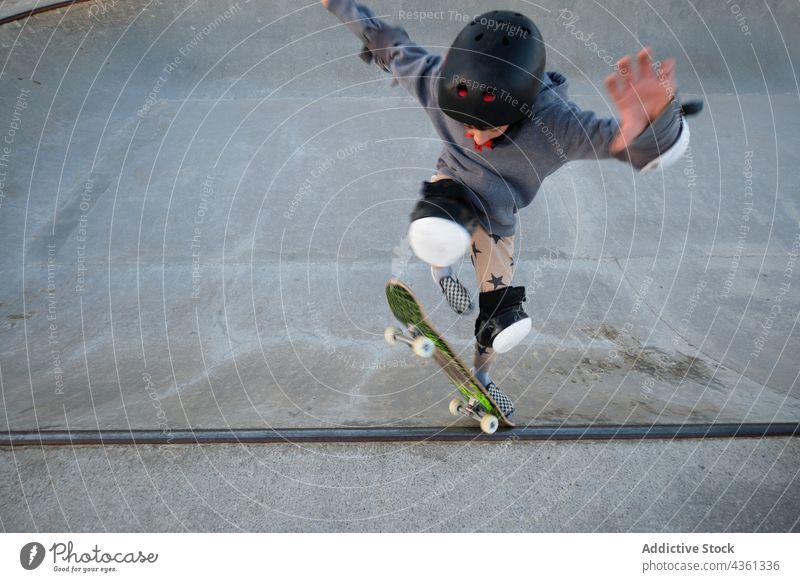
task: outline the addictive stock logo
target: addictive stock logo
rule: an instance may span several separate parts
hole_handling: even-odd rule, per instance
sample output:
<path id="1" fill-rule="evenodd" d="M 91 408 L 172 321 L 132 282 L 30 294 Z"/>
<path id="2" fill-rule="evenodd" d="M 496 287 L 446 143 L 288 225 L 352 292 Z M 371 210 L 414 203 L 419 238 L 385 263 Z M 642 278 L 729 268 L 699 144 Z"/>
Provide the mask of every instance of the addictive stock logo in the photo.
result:
<path id="1" fill-rule="evenodd" d="M 27 570 L 33 570 L 40 566 L 45 557 L 45 549 L 43 545 L 37 542 L 31 542 L 25 545 L 24 545 L 20 552 L 20 562 L 23 568 Z"/>

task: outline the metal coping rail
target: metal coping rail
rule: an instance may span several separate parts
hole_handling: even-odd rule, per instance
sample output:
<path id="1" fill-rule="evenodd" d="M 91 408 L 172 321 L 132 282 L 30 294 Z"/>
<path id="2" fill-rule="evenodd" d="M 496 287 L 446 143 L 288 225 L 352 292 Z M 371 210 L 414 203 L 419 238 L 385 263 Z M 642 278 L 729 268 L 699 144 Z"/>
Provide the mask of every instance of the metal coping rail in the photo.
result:
<path id="1" fill-rule="evenodd" d="M 11 22 L 29 17 L 40 13 L 70 6 L 74 4 L 79 4 L 89 1 L 87 0 L 66 0 L 62 1 L 56 1 L 49 4 L 37 5 L 32 8 L 0 18 L 0 26 Z"/>
<path id="2" fill-rule="evenodd" d="M 800 423 L 781 422 L 773 423 L 655 424 L 651 425 L 558 425 L 534 426 L 500 429 L 490 436 L 475 428 L 459 427 L 393 427 L 250 429 L 180 429 L 166 432 L 162 430 L 48 430 L 0 431 L 0 447 L 86 445 L 166 445 L 189 444 L 270 444 L 388 442 L 453 442 L 544 441 L 675 439 L 787 437 L 800 436 Z"/>

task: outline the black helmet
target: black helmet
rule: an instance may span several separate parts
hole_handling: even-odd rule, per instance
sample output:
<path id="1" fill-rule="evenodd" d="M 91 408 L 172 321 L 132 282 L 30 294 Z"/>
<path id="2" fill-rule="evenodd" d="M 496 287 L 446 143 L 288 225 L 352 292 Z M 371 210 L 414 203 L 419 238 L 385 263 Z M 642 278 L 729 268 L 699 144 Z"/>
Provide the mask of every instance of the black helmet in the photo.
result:
<path id="1" fill-rule="evenodd" d="M 541 85 L 545 64 L 545 47 L 539 30 L 531 20 L 520 13 L 508 11 L 492 11 L 477 17 L 458 34 L 446 56 L 438 86 L 439 107 L 451 118 L 481 129 L 514 123 L 522 119 L 533 107 L 533 103 Z"/>

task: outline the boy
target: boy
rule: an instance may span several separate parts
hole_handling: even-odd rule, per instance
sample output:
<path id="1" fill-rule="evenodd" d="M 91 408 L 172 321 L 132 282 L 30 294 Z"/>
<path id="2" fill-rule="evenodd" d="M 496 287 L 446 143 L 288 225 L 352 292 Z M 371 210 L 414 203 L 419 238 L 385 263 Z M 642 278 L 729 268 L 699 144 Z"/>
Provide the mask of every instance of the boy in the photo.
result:
<path id="1" fill-rule="evenodd" d="M 545 71 L 545 45 L 534 22 L 518 12 L 494 11 L 478 16 L 460 32 L 444 58 L 429 53 L 411 41 L 404 30 L 377 19 L 371 10 L 351 0 L 322 0 L 322 4 L 364 42 L 361 58 L 368 63 L 375 61 L 421 103 L 445 145 L 437 163 L 437 173 L 422 186 L 421 199 L 412 212 L 408 238 L 415 254 L 428 264 L 449 305 L 461 315 L 474 309 L 469 293 L 449 268 L 469 250 L 476 273 L 479 295 L 473 371 L 508 417 L 513 411 L 512 401 L 493 383 L 489 371 L 497 355 L 515 347 L 531 330 L 531 320 L 523 309 L 525 287 L 512 286 L 516 212 L 531 203 L 543 179 L 569 160 L 615 157 L 643 171 L 666 167 L 680 158 L 688 146 L 689 132 L 675 98 L 674 60 L 667 60 L 655 74 L 647 47 L 637 54 L 638 76 L 632 71 L 630 56 L 620 59 L 617 70 L 606 78 L 605 86 L 618 111 L 620 119 L 602 119 L 567 100 L 567 80 L 559 73 Z"/>

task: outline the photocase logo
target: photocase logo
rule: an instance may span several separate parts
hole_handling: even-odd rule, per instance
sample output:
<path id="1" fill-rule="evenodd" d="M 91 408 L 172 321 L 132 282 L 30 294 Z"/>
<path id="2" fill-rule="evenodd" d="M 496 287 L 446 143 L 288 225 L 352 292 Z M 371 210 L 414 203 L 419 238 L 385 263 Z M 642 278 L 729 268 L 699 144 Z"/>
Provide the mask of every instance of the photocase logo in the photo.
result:
<path id="1" fill-rule="evenodd" d="M 33 570 L 40 566 L 45 557 L 45 549 L 43 545 L 37 542 L 30 542 L 22 547 L 20 554 L 20 562 L 23 568 L 27 570 Z"/>

